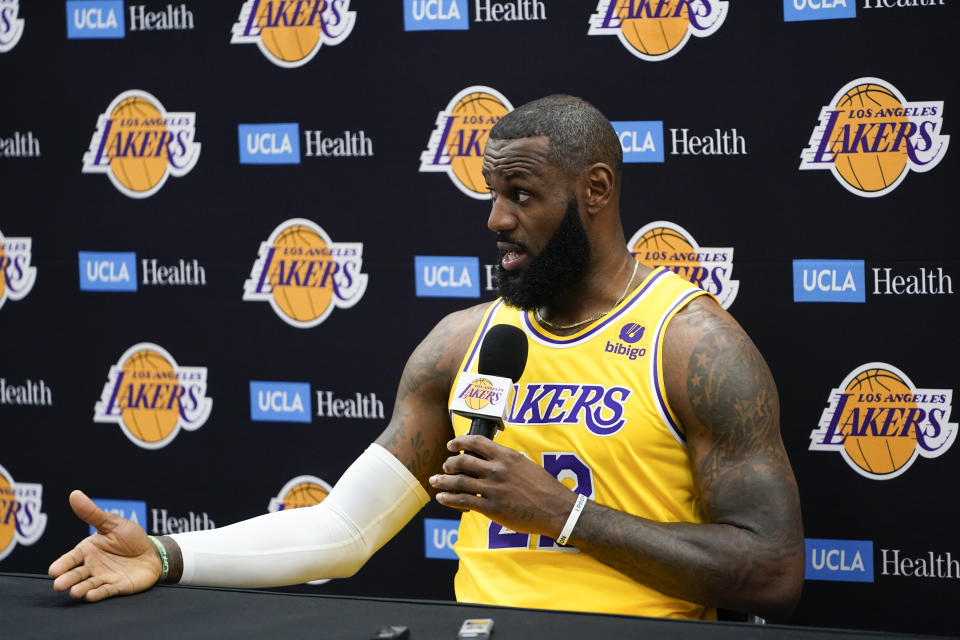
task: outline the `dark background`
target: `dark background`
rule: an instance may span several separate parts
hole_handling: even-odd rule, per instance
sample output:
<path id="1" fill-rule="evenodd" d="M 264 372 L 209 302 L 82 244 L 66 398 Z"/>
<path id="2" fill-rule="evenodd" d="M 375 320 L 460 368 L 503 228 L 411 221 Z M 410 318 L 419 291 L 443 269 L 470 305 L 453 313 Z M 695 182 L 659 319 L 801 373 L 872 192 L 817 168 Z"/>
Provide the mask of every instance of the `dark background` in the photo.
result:
<path id="1" fill-rule="evenodd" d="M 344 43 L 322 47 L 314 59 L 296 70 L 276 67 L 254 46 L 229 44 L 241 2 L 189 2 L 195 30 L 129 33 L 123 40 L 67 40 L 63 2 L 20 2 L 24 33 L 15 49 L 0 55 L 0 138 L 31 131 L 41 144 L 40 158 L 0 158 L 0 231 L 7 237 L 31 237 L 37 280 L 29 296 L 0 308 L 0 374 L 11 385 L 41 379 L 53 390 L 53 407 L 0 406 L 0 463 L 17 482 L 43 484 L 47 531 L 34 546 L 18 545 L 0 565 L 4 571 L 45 572 L 48 563 L 87 532 L 66 505 L 69 489 L 81 487 L 91 496 L 140 500 L 176 515 L 205 512 L 220 525 L 259 514 L 287 481 L 303 473 L 333 482 L 384 426 L 386 421 L 318 418 L 310 424 L 251 422 L 249 380 L 301 381 L 342 396 L 375 391 L 389 416 L 400 371 L 409 352 L 442 316 L 473 301 L 414 296 L 414 255 L 479 256 L 481 264 L 493 262 L 493 240 L 485 225 L 489 203 L 466 198 L 444 175 L 417 172 L 438 112 L 464 87 L 487 84 L 517 105 L 553 91 L 581 95 L 614 120 L 654 120 L 701 135 L 734 128 L 746 138 L 746 156 L 671 156 L 662 164 L 626 164 L 623 179 L 623 219 L 627 237 L 651 220 L 669 220 L 684 227 L 704 247 L 734 247 L 733 277 L 741 284 L 731 311 L 752 336 L 774 371 L 781 394 L 783 436 L 800 484 L 806 537 L 875 541 L 875 583 L 808 582 L 792 624 L 942 633 L 959 630 L 950 604 L 960 601 L 960 580 L 880 576 L 880 548 L 896 548 L 916 558 L 932 551 L 960 556 L 956 526 L 957 451 L 917 463 L 900 478 L 879 482 L 860 477 L 836 454 L 807 451 L 831 389 L 862 363 L 881 361 L 899 367 L 918 387 L 957 389 L 956 296 L 870 296 L 871 266 L 943 268 L 959 286 L 955 215 L 956 154 L 950 151 L 931 173 L 912 173 L 888 196 L 862 199 L 846 191 L 827 171 L 798 171 L 799 160 L 823 107 L 845 83 L 867 75 L 887 80 L 912 101 L 944 100 L 944 134 L 951 134 L 957 84 L 954 60 L 957 6 L 858 10 L 856 19 L 785 23 L 782 2 L 732 0 L 724 25 L 710 38 L 693 38 L 671 59 L 650 63 L 632 56 L 614 36 L 586 37 L 595 2 L 546 0 L 547 21 L 470 24 L 469 31 L 404 31 L 402 2 L 351 2 L 357 25 Z M 304 331 L 285 324 L 266 303 L 242 302 L 242 289 L 260 245 L 277 225 L 293 216 L 314 220 L 337 242 L 361 242 L 368 290 L 354 309 L 337 310 L 321 325 Z M 170 111 L 196 112 L 200 159 L 193 170 L 145 200 L 128 199 L 102 175 L 81 174 L 80 168 L 98 117 L 119 92 L 146 89 Z M 207 367 L 213 409 L 207 424 L 154 451 L 137 448 L 114 426 L 91 420 L 110 367 L 129 346 L 144 341 L 160 344 L 182 365 Z M 423 517 L 455 517 L 432 503 L 353 578 L 307 588 L 323 593 L 451 599 L 455 562 L 424 559 Z M 237 123 L 298 122 L 303 129 L 366 131 L 376 155 L 365 158 L 303 158 L 300 165 L 260 166 L 238 164 Z M 78 251 L 129 251 L 167 263 L 197 258 L 206 270 L 206 287 L 140 287 L 137 293 L 91 293 L 78 290 Z M 866 259 L 868 296 L 866 304 L 794 304 L 791 263 L 798 258 Z"/>

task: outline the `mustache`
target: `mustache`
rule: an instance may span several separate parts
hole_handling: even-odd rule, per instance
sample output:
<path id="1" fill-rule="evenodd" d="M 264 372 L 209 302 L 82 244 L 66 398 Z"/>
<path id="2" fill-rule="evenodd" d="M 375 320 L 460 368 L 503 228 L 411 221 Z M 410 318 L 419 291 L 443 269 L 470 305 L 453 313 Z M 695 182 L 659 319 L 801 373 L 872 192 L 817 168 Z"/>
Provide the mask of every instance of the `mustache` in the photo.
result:
<path id="1" fill-rule="evenodd" d="M 523 243 L 511 237 L 505 232 L 497 232 L 496 237 L 496 241 L 499 243 L 505 243 L 513 245 L 520 249 L 525 251 L 527 248 Z M 505 252 L 501 248 L 501 253 Z"/>

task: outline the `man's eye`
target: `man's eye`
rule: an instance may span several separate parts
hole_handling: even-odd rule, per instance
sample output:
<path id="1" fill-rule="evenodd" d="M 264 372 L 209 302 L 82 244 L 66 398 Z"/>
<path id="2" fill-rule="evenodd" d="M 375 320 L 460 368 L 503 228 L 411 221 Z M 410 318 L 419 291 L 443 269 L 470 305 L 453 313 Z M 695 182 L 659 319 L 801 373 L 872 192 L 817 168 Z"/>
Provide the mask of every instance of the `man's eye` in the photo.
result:
<path id="1" fill-rule="evenodd" d="M 519 203 L 524 203 L 530 198 L 530 194 L 521 190 L 519 190 L 514 193 L 514 200 Z"/>

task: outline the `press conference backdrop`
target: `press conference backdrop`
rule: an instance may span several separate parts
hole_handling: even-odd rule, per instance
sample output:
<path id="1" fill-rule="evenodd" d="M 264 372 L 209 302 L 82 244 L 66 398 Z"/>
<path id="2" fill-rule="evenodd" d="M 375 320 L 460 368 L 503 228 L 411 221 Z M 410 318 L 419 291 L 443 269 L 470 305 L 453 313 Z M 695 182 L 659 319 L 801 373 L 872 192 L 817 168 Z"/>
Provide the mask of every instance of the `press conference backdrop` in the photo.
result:
<path id="1" fill-rule="evenodd" d="M 624 148 L 623 220 L 631 251 L 644 263 L 667 266 L 707 289 L 740 320 L 767 358 L 780 387 L 784 439 L 800 485 L 806 540 L 806 584 L 794 624 L 945 633 L 960 630 L 950 603 L 960 602 L 960 555 L 954 506 L 960 460 L 952 407 L 957 381 L 956 155 L 949 147 L 958 82 L 954 67 L 958 7 L 950 0 L 599 0 L 466 0 L 162 2 L 0 0 L 0 175 L 2 179 L 0 282 L 0 569 L 38 573 L 88 531 L 66 504 L 68 491 L 80 486 L 103 507 L 133 518 L 154 535 L 208 528 L 273 510 L 315 504 L 388 421 L 406 355 L 443 315 L 496 297 L 490 274 L 496 259 L 479 159 L 491 124 L 516 105 L 552 92 L 582 95 L 612 120 Z M 298 587 L 323 593 L 452 599 L 456 513 L 431 504 L 354 578 Z M 646 353 L 611 344 L 602 348 L 645 365 Z M 534 419 L 543 408 L 531 406 L 514 420 Z"/>

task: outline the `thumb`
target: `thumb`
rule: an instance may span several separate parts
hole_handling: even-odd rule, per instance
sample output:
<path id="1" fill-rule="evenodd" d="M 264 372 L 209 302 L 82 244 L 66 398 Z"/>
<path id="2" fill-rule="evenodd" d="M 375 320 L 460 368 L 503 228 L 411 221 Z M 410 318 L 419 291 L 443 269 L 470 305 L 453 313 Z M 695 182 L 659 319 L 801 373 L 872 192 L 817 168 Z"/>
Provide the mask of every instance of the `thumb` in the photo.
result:
<path id="1" fill-rule="evenodd" d="M 108 513 L 99 508 L 86 494 L 79 490 L 73 490 L 69 496 L 69 504 L 76 515 L 82 520 L 96 529 L 101 533 L 106 533 L 113 529 L 118 523 L 118 517 Z"/>

